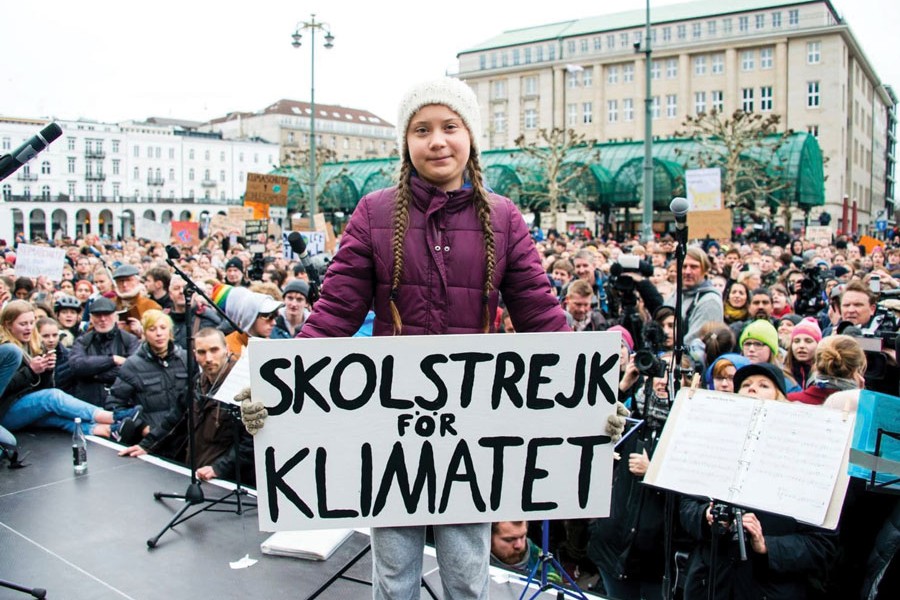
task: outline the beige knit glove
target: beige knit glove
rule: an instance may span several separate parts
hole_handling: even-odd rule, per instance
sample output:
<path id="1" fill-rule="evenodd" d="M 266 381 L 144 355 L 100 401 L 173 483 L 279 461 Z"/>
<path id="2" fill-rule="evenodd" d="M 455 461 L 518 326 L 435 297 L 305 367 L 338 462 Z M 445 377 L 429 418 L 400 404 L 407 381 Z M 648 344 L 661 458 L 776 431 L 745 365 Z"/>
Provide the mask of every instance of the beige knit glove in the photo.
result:
<path id="1" fill-rule="evenodd" d="M 605 433 L 610 436 L 613 442 L 616 442 L 620 440 L 624 431 L 626 422 L 626 417 L 630 415 L 630 411 L 622 403 L 617 401 L 616 404 L 616 413 L 608 416 Z"/>
<path id="2" fill-rule="evenodd" d="M 241 416 L 241 420 L 247 430 L 251 435 L 255 435 L 259 430 L 263 428 L 268 412 L 262 403 L 252 401 L 250 388 L 245 388 L 234 396 L 234 400 L 240 403 Z"/>

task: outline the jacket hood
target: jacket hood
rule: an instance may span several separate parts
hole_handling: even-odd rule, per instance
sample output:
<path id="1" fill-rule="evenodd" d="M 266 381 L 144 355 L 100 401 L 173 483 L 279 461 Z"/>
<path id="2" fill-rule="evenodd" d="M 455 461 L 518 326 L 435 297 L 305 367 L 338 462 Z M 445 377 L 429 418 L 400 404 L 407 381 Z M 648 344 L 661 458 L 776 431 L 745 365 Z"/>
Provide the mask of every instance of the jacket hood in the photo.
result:
<path id="1" fill-rule="evenodd" d="M 713 373 L 716 365 L 723 360 L 728 360 L 738 369 L 751 363 L 748 359 L 739 354 L 732 353 L 728 353 L 720 356 L 706 369 L 704 378 L 707 389 L 714 390 Z"/>

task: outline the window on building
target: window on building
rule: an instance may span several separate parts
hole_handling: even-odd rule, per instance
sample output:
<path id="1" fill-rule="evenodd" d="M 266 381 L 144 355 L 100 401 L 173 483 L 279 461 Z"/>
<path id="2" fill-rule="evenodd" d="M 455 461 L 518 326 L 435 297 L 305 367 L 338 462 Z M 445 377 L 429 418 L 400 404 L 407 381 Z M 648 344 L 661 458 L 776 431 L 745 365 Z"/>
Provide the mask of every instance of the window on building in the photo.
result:
<path id="1" fill-rule="evenodd" d="M 506 115 L 505 111 L 494 111 L 494 117 L 493 121 L 494 131 L 497 133 L 504 133 L 506 130 Z"/>
<path id="2" fill-rule="evenodd" d="M 581 53 L 587 53 L 589 49 L 589 43 L 588 39 L 584 38 L 586 39 L 581 39 L 579 44 Z"/>
<path id="3" fill-rule="evenodd" d="M 624 64 L 622 69 L 623 81 L 625 83 L 634 82 L 634 74 L 635 68 L 633 63 L 628 64 Z"/>
<path id="4" fill-rule="evenodd" d="M 799 24 L 799 9 L 793 9 L 788 11 L 788 17 L 789 15 L 788 23 L 790 27 L 797 27 Z"/>
<path id="5" fill-rule="evenodd" d="M 623 120 L 627 122 L 633 121 L 634 117 L 634 102 L 632 98 L 623 99 L 622 105 L 623 113 Z"/>
<path id="6" fill-rule="evenodd" d="M 606 46 L 608 50 L 611 50 L 615 48 L 615 35 L 613 34 L 610 34 L 606 35 Z"/>
<path id="7" fill-rule="evenodd" d="M 120 144 L 120 140 L 112 140 L 112 153 L 119 153 Z"/>
<path id="8" fill-rule="evenodd" d="M 175 149 L 174 147 L 170 147 L 169 150 L 169 159 L 174 159 L 175 157 Z"/>
<path id="9" fill-rule="evenodd" d="M 112 162 L 112 171 L 113 175 L 119 175 L 120 173 L 120 160 L 118 159 L 113 159 Z"/>
<path id="10" fill-rule="evenodd" d="M 607 119 L 609 123 L 616 123 L 618 120 L 618 100 L 607 100 L 608 112 L 608 119 Z"/>
<path id="11" fill-rule="evenodd" d="M 210 175 L 210 171 L 209 169 L 205 169 L 204 172 L 203 180 L 206 181 L 210 181 L 211 179 Z"/>
<path id="12" fill-rule="evenodd" d="M 739 28 L 739 32 L 744 33 L 749 32 L 749 17 L 745 16 L 738 17 Z"/>
<path id="13" fill-rule="evenodd" d="M 587 67 L 585 67 L 582 73 L 582 83 L 583 87 L 592 87 L 593 83 L 593 77 L 594 69 L 591 65 Z"/>
<path id="14" fill-rule="evenodd" d="M 12 196 L 12 186 L 9 184 L 4 184 L 2 187 L 2 197 L 4 201 L 10 201 Z M 74 191 L 69 195 L 74 197 Z M 74 182 L 70 182 L 70 184 L 74 184 Z"/>
<path id="15" fill-rule="evenodd" d="M 705 75 L 707 71 L 707 61 L 705 55 L 698 55 L 693 58 L 694 67 L 694 71 L 695 75 Z"/>
<path id="16" fill-rule="evenodd" d="M 133 155 L 136 159 L 137 158 L 140 156 L 140 147 L 136 145 L 133 148 Z"/>
<path id="17" fill-rule="evenodd" d="M 677 117 L 677 95 L 673 94 L 666 95 L 666 114 L 667 118 L 673 118 Z"/>
<path id="18" fill-rule="evenodd" d="M 553 44 L 549 44 L 547 47 L 547 60 L 551 61 L 556 60 L 556 46 Z M 539 56 L 539 60 L 543 60 L 540 58 Z"/>
<path id="19" fill-rule="evenodd" d="M 712 55 L 711 56 L 711 73 L 715 75 L 722 74 L 724 71 L 724 53 L 717 53 Z"/>
<path id="20" fill-rule="evenodd" d="M 568 103 L 566 109 L 566 120 L 567 126 L 573 126 L 577 124 L 577 103 Z"/>
<path id="21" fill-rule="evenodd" d="M 137 180 L 140 178 L 139 173 L 139 167 L 134 167 L 133 170 L 133 179 Z"/>
<path id="22" fill-rule="evenodd" d="M 498 58 L 497 53 L 491 53 L 490 58 L 491 68 L 497 68 L 498 66 Z"/>
<path id="23" fill-rule="evenodd" d="M 195 172 L 194 168 L 190 168 L 188 174 L 188 180 L 190 181 L 194 181 L 195 179 Z"/>
<path id="24" fill-rule="evenodd" d="M 534 96 L 538 94 L 538 80 L 537 76 L 529 76 L 524 78 L 524 91 L 526 96 Z"/>
<path id="25" fill-rule="evenodd" d="M 663 42 L 667 42 L 671 41 L 672 37 L 671 26 L 667 26 L 662 28 L 662 40 Z"/>
<path id="26" fill-rule="evenodd" d="M 482 70 L 486 69 L 487 65 L 487 59 L 486 55 L 483 54 L 479 56 L 479 66 L 481 70 Z"/>
<path id="27" fill-rule="evenodd" d="M 746 50 L 741 53 L 741 67 L 743 71 L 749 71 L 755 69 L 755 50 Z"/>
<path id="28" fill-rule="evenodd" d="M 666 77 L 670 79 L 677 78 L 678 68 L 678 59 L 674 58 L 671 58 L 666 60 Z"/>
<path id="29" fill-rule="evenodd" d="M 189 157 L 188 155 L 189 160 L 193 160 L 195 157 L 195 153 L 194 149 L 190 149 L 189 152 Z"/>
<path id="30" fill-rule="evenodd" d="M 763 14 L 759 14 L 755 15 L 755 28 L 758 30 L 763 29 L 765 25 L 765 15 Z"/>
<path id="31" fill-rule="evenodd" d="M 697 39 L 701 38 L 702 34 L 702 23 L 698 22 L 694 22 L 696 23 L 692 23 L 692 38 Z"/>
<path id="32" fill-rule="evenodd" d="M 694 97 L 695 104 L 694 109 L 695 114 L 699 115 L 706 112 L 706 92 L 700 91 L 702 92 L 695 92 Z"/>
<path id="33" fill-rule="evenodd" d="M 771 46 L 766 48 L 760 48 L 760 68 L 765 70 L 773 68 L 774 60 L 773 61 L 774 54 L 774 50 Z"/>
<path id="34" fill-rule="evenodd" d="M 661 66 L 660 61 L 654 60 L 651 64 L 651 80 L 657 80 L 661 78 L 661 74 L 662 70 Z"/>
<path id="35" fill-rule="evenodd" d="M 602 51 L 602 38 L 599 36 L 597 36 L 593 38 L 593 47 L 594 51 L 598 52 Z"/>
<path id="36" fill-rule="evenodd" d="M 71 174 L 75 173 L 75 166 L 76 158 L 74 157 L 67 157 L 67 172 Z"/>
<path id="37" fill-rule="evenodd" d="M 723 91 L 715 90 L 710 93 L 710 108 L 718 113 L 724 112 L 724 95 Z"/>
<path id="38" fill-rule="evenodd" d="M 677 25 L 676 31 L 677 33 L 677 38 L 679 41 L 683 41 L 687 38 L 686 31 L 686 25 L 682 24 Z"/>
<path id="39" fill-rule="evenodd" d="M 175 172 L 174 168 L 170 168 L 168 172 L 168 177 L 169 181 L 174 181 L 175 179 Z"/>
<path id="40" fill-rule="evenodd" d="M 630 45 L 629 39 L 629 35 L 626 31 L 619 34 L 619 46 L 624 49 Z"/>
<path id="41" fill-rule="evenodd" d="M 712 37 L 716 35 L 717 31 L 717 23 L 714 19 L 707 22 L 707 34 Z"/>
<path id="42" fill-rule="evenodd" d="M 764 86 L 760 88 L 760 112 L 771 112 L 773 108 L 773 90 L 772 86 Z"/>
<path id="43" fill-rule="evenodd" d="M 76 139 L 73 137 L 67 137 L 67 150 L 70 151 L 75 151 L 76 145 Z"/>
<path id="44" fill-rule="evenodd" d="M 782 24 L 782 13 L 779 11 L 777 11 L 772 13 L 771 17 L 772 27 L 775 28 L 781 28 Z"/>
<path id="45" fill-rule="evenodd" d="M 524 50 L 524 57 L 526 65 L 532 63 L 532 48 L 527 46 Z M 539 56 L 542 56 L 542 48 L 539 47 Z"/>
<path id="46" fill-rule="evenodd" d="M 536 109 L 526 109 L 524 113 L 524 126 L 526 130 L 532 130 L 537 128 L 538 124 L 537 112 Z"/>
<path id="47" fill-rule="evenodd" d="M 160 159 L 161 157 L 161 147 L 157 146 L 155 149 L 155 157 L 156 159 Z M 99 146 L 98 148 L 98 152 L 100 150 Z"/>
<path id="48" fill-rule="evenodd" d="M 618 83 L 618 78 L 619 70 L 618 66 L 613 65 L 607 67 L 607 84 L 614 84 Z"/>
<path id="49" fill-rule="evenodd" d="M 807 84 L 807 107 L 820 107 L 820 88 L 819 81 L 809 81 Z"/>
<path id="50" fill-rule="evenodd" d="M 582 120 L 583 124 L 590 124 L 593 122 L 592 107 L 592 102 L 584 102 L 582 105 Z"/>
<path id="51" fill-rule="evenodd" d="M 506 80 L 494 80 L 492 83 L 492 99 L 504 99 L 507 97 L 506 88 Z"/>
<path id="52" fill-rule="evenodd" d="M 651 113 L 652 119 L 660 119 L 660 96 L 653 96 L 651 100 Z"/>
<path id="53" fill-rule="evenodd" d="M 727 35 L 732 33 L 732 18 L 722 18 L 722 26 L 723 34 Z"/>
<path id="54" fill-rule="evenodd" d="M 518 48 L 514 48 L 512 52 L 513 52 L 513 65 L 519 65 L 520 63 L 520 49 Z"/>
<path id="55" fill-rule="evenodd" d="M 501 53 L 501 64 L 503 67 L 507 67 L 509 63 L 509 53 L 505 51 Z"/>
<path id="56" fill-rule="evenodd" d="M 575 52 L 576 48 L 576 44 L 575 40 L 568 40 L 567 43 L 567 50 L 569 54 L 569 55 L 573 55 Z"/>
<path id="57" fill-rule="evenodd" d="M 807 64 L 819 64 L 821 61 L 821 41 L 813 41 L 807 43 Z"/>
<path id="58" fill-rule="evenodd" d="M 567 88 L 574 88 L 578 87 L 578 78 L 579 72 L 577 71 L 571 70 L 566 72 Z"/>
<path id="59" fill-rule="evenodd" d="M 742 111 L 749 113 L 754 111 L 754 92 L 753 88 L 742 88 Z"/>
<path id="60" fill-rule="evenodd" d="M 220 170 L 219 177 L 219 181 L 224 183 L 226 179 L 226 175 L 224 170 Z"/>
<path id="61" fill-rule="evenodd" d="M 120 197 L 121 191 L 121 184 L 118 182 L 113 182 L 112 185 L 112 189 L 113 199 L 117 201 Z"/>

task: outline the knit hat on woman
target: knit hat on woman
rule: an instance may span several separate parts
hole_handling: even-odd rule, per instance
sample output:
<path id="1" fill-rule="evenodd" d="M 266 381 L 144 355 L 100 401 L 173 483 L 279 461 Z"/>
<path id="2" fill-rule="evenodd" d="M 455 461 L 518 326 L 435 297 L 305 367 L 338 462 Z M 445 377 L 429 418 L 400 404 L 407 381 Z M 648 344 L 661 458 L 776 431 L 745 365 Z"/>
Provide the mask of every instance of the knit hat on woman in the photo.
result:
<path id="1" fill-rule="evenodd" d="M 797 324 L 795 326 L 791 333 L 791 339 L 799 335 L 807 335 L 814 339 L 817 343 L 822 341 L 822 331 L 817 321 L 811 317 L 806 317 Z"/>
<path id="2" fill-rule="evenodd" d="M 747 339 L 752 339 L 761 342 L 770 348 L 773 356 L 777 356 L 779 352 L 778 339 L 778 333 L 775 327 L 767 319 L 759 319 L 752 322 L 744 328 L 739 340 L 739 346 L 742 347 Z"/>
<path id="3" fill-rule="evenodd" d="M 481 118 L 477 97 L 471 88 L 463 82 L 457 79 L 445 77 L 438 79 L 420 83 L 409 89 L 400 101 L 396 128 L 397 134 L 397 147 L 402 158 L 406 152 L 406 136 L 410 120 L 424 106 L 435 104 L 447 106 L 460 116 L 469 131 L 473 149 L 478 153 L 478 139 L 481 134 Z"/>

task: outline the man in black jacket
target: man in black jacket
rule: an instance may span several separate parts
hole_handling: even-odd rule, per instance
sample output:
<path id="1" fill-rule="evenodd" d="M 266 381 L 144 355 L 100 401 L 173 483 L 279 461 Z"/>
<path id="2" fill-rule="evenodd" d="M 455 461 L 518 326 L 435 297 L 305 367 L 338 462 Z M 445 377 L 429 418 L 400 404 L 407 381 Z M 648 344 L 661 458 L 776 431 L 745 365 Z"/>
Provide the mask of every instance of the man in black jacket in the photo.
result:
<path id="1" fill-rule="evenodd" d="M 118 327 L 115 303 L 107 298 L 101 296 L 91 304 L 90 311 L 91 328 L 84 334 L 77 338 L 71 349 L 69 360 L 69 365 L 73 375 L 74 383 L 73 396 L 98 406 L 104 406 L 108 394 L 108 390 L 117 377 L 120 367 L 126 359 L 137 351 L 140 345 L 140 338 Z"/>

